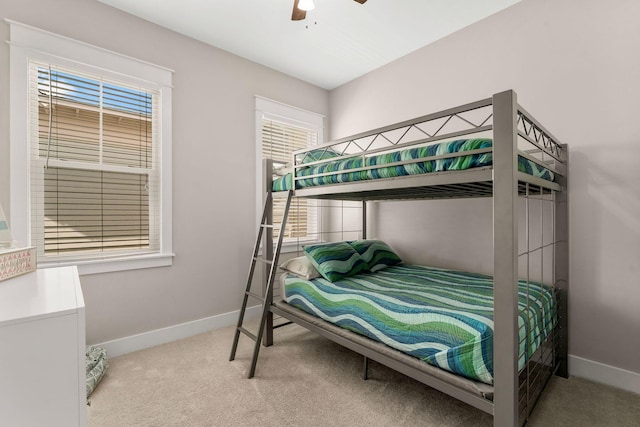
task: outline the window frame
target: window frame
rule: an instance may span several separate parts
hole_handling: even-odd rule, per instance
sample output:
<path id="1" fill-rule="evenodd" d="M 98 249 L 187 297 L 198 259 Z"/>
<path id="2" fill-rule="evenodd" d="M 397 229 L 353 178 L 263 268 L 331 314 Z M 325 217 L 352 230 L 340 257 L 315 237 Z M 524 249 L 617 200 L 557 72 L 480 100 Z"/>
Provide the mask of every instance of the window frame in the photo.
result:
<path id="1" fill-rule="evenodd" d="M 152 253 L 112 256 L 107 253 L 88 258 L 85 254 L 75 258 L 38 263 L 38 268 L 77 265 L 81 275 L 172 265 L 173 258 L 172 243 L 172 119 L 172 70 L 10 20 L 6 20 L 10 27 L 10 102 L 12 113 L 10 119 L 10 222 L 14 238 L 20 245 L 31 245 L 31 214 L 30 165 L 29 92 L 28 69 L 31 60 L 51 63 L 81 72 L 96 74 L 118 81 L 157 90 L 160 95 L 159 123 L 160 209 L 160 249 Z"/>
<path id="2" fill-rule="evenodd" d="M 262 125 L 264 119 L 271 120 L 298 127 L 312 129 L 317 132 L 317 145 L 324 142 L 324 122 L 325 116 L 320 114 L 285 104 L 256 94 L 255 99 L 255 130 L 256 152 L 256 225 L 260 222 L 264 205 L 264 184 L 263 179 L 264 175 L 262 157 Z M 316 210 L 316 224 L 315 237 L 299 238 L 284 238 L 281 253 L 299 252 L 301 244 L 311 244 L 320 241 L 320 236 L 322 232 L 322 209 L 317 205 Z"/>

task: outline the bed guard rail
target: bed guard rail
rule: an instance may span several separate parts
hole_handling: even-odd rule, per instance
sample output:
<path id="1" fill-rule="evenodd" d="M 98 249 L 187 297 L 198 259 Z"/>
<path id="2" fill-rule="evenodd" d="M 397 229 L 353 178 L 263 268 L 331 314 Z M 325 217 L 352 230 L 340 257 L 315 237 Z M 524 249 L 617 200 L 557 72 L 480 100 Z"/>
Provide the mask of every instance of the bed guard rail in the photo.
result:
<path id="1" fill-rule="evenodd" d="M 478 101 L 365 132 L 348 137 L 298 150 L 293 152 L 291 163 L 293 171 L 293 188 L 298 188 L 295 182 L 304 179 L 317 178 L 349 172 L 354 173 L 385 167 L 403 166 L 428 161 L 438 160 L 491 152 L 491 147 L 470 151 L 415 158 L 408 158 L 382 165 L 367 165 L 366 158 L 375 155 L 389 153 L 402 149 L 429 145 L 439 141 L 460 138 L 470 134 L 476 137 L 491 137 L 493 126 L 493 98 L 486 98 Z M 563 147 L 543 126 L 521 107 L 518 106 L 517 119 L 517 137 L 514 145 L 520 155 L 558 175 L 564 175 L 564 168 L 557 167 L 558 163 L 564 163 L 565 155 Z M 360 165 L 334 171 L 330 170 L 322 173 L 301 175 L 301 169 L 349 159 L 360 159 Z"/>

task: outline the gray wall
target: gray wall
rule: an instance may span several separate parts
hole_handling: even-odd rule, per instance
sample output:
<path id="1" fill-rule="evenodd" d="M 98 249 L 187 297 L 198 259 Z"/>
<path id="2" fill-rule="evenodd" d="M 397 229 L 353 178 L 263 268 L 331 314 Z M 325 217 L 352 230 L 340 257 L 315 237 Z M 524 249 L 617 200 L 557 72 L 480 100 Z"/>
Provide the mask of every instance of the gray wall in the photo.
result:
<path id="1" fill-rule="evenodd" d="M 254 95 L 258 94 L 328 116 L 328 93 L 324 90 L 144 21 L 92 0 L 24 0 L 16 1 L 0 0 L 0 19 L 8 18 L 127 55 L 174 69 L 173 116 L 173 228 L 175 260 L 172 267 L 85 276 L 81 278 L 86 303 L 87 343 L 97 343 L 228 312 L 238 309 L 255 235 L 255 186 Z M 9 77 L 8 25 L 0 21 L 0 171 L 0 201 L 9 213 Z"/>
<path id="2" fill-rule="evenodd" d="M 258 94 L 326 115 L 331 111 L 331 136 L 336 138 L 488 96 L 509 87 L 517 90 L 520 102 L 559 138 L 571 145 L 571 244 L 570 353 L 640 373 L 640 291 L 638 287 L 640 242 L 640 195 L 635 184 L 640 181 L 640 122 L 636 116 L 640 109 L 640 28 L 635 17 L 640 16 L 639 1 L 526 0 L 500 13 L 362 77 L 329 93 L 323 90 L 141 20 L 91 0 L 0 0 L 0 19 L 8 18 L 175 69 L 173 117 L 174 201 L 174 248 L 176 255 L 173 267 L 87 276 L 81 278 L 87 306 L 88 343 L 101 342 L 231 311 L 237 309 L 255 232 L 254 174 L 237 175 L 242 159 L 254 160 L 253 94 Z M 490 222 L 491 206 L 488 201 L 453 201 L 416 203 L 381 204 L 370 208 L 370 215 L 380 219 L 369 232 L 389 240 L 410 261 L 491 271 Z M 0 201 L 9 212 L 9 154 L 8 46 L 0 42 Z M 233 186 L 215 184 L 231 174 L 236 178 Z M 8 26 L 1 22 L 0 40 L 8 39 Z"/>
<path id="3" fill-rule="evenodd" d="M 636 162 L 640 157 L 640 54 L 639 2 L 635 0 L 525 0 L 518 4 L 332 91 L 330 97 L 332 139 L 483 98 L 509 88 L 516 90 L 520 103 L 562 141 L 570 145 L 570 245 L 571 275 L 569 328 L 570 354 L 640 373 L 640 281 L 640 194 L 638 187 L 640 172 Z M 370 210 L 379 220 L 371 233 L 386 239 L 411 261 L 490 272 L 492 264 L 491 231 L 491 205 L 489 200 L 380 204 Z"/>

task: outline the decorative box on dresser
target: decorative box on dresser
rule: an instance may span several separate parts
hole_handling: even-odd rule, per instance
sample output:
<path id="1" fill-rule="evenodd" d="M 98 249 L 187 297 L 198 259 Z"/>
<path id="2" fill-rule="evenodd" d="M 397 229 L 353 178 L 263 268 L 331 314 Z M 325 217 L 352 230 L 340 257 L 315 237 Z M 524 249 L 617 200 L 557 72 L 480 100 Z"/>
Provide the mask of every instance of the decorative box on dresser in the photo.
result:
<path id="1" fill-rule="evenodd" d="M 86 426 L 85 319 L 84 301 L 76 267 L 61 267 L 40 270 L 0 282 L 0 425 L 27 427 L 32 426 L 65 427 Z"/>

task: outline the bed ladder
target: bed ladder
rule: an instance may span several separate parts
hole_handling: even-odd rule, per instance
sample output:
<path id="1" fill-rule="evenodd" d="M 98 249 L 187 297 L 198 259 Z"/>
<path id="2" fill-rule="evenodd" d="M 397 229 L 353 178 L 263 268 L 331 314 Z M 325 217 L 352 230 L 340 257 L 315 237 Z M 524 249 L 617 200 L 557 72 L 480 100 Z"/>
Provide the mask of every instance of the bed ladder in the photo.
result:
<path id="1" fill-rule="evenodd" d="M 258 255 L 262 238 L 266 229 L 267 233 L 272 233 L 274 227 L 272 223 L 272 213 L 273 197 L 271 192 L 268 191 L 250 266 L 246 287 L 235 333 L 229 361 L 232 361 L 235 359 L 240 333 L 243 333 L 255 342 L 253 355 L 251 365 L 248 376 L 250 380 L 254 375 L 261 342 L 273 296 L 273 286 L 278 266 L 278 261 L 281 249 L 290 205 L 293 193 L 293 191 L 289 190 L 286 201 L 283 218 L 280 226 L 277 243 L 271 259 L 259 258 Z M 246 311 L 249 297 L 262 302 L 262 312 L 259 327 L 256 334 L 252 333 L 243 326 L 244 318 Z M 270 266 L 267 280 L 264 292 L 264 296 L 250 291 L 257 262 L 261 262 Z M 268 242 L 273 242 L 268 237 L 265 241 L 264 253 L 268 255 L 267 246 Z"/>

